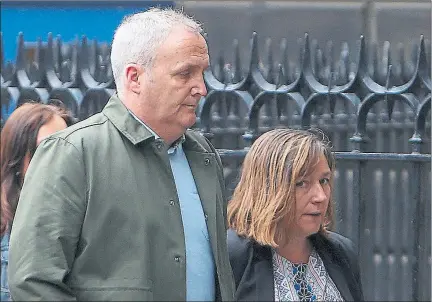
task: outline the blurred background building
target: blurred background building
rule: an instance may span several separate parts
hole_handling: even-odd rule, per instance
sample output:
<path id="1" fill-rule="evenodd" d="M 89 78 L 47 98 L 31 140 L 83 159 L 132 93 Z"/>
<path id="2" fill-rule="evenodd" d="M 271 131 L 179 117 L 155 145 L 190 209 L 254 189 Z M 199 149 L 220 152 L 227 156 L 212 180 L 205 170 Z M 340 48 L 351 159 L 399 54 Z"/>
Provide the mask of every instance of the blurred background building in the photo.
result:
<path id="1" fill-rule="evenodd" d="M 1 29 L 3 33 L 5 60 L 14 60 L 16 53 L 16 38 L 19 31 L 23 32 L 27 41 L 36 41 L 37 37 L 45 41 L 49 32 L 62 36 L 63 41 L 71 41 L 77 36 L 85 35 L 90 39 L 96 39 L 102 42 L 110 42 L 115 28 L 124 15 L 141 10 L 154 5 L 177 7 L 194 16 L 202 22 L 208 35 L 211 51 L 217 54 L 230 48 L 234 39 L 238 39 L 240 48 L 247 49 L 252 32 L 256 31 L 261 37 L 270 37 L 276 42 L 273 47 L 277 50 L 277 44 L 282 38 L 286 39 L 289 46 L 289 55 L 297 54 L 297 40 L 307 32 L 321 43 L 331 39 L 336 47 L 345 41 L 352 49 L 360 35 L 364 35 L 368 41 L 382 43 L 387 40 L 393 45 L 400 43 L 411 46 L 422 34 L 430 42 L 431 34 L 431 2 L 427 0 L 347 0 L 331 1 L 324 0 L 308 1 L 171 1 L 149 1 L 79 0 L 75 1 L 1 0 Z M 260 47 L 264 45 L 263 40 Z"/>

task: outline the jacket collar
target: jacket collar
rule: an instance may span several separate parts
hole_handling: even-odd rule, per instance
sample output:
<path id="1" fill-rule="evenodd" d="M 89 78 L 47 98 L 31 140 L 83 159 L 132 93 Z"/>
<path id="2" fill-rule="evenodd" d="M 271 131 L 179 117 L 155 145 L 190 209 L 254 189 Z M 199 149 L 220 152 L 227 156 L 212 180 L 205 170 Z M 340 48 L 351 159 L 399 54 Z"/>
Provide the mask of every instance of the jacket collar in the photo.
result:
<path id="1" fill-rule="evenodd" d="M 204 146 L 196 138 L 197 134 L 195 130 L 190 129 L 186 131 L 185 136 L 184 143 L 183 145 L 185 150 L 198 152 L 201 153 L 210 153 L 207 146 Z"/>
<path id="2" fill-rule="evenodd" d="M 150 142 L 156 140 L 155 133 L 132 115 L 115 93 L 111 97 L 104 108 L 102 112 L 114 125 L 123 135 L 135 145 L 145 141 Z M 189 130 L 176 142 L 183 145 L 186 151 L 189 150 L 202 153 L 208 153 L 207 148 L 197 141 L 195 137 L 196 134 L 193 134 L 193 130 Z"/>
<path id="3" fill-rule="evenodd" d="M 140 123 L 156 138 L 154 139 L 160 139 L 160 136 L 155 132 L 147 125 L 141 120 L 131 111 L 128 108 L 128 112 Z M 172 152 L 178 147 L 185 141 L 185 136 L 184 134 L 169 146 L 167 148 L 169 147 L 168 152 L 168 153 Z"/>
<path id="4" fill-rule="evenodd" d="M 113 94 L 102 111 L 102 112 L 113 124 L 123 135 L 135 145 L 147 140 L 153 141 L 155 138 L 153 134 L 141 123 L 133 117 L 125 106 L 120 100 L 117 95 L 118 94 Z"/>

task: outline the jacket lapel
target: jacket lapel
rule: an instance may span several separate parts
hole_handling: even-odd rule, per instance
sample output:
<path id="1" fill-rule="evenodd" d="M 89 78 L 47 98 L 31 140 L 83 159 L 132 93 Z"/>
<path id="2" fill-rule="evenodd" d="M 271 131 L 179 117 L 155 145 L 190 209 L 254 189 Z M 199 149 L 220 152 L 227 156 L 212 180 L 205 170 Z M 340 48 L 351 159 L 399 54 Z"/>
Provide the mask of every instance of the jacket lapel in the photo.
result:
<path id="1" fill-rule="evenodd" d="M 257 276 L 256 284 L 257 288 L 256 297 L 256 301 L 274 301 L 274 281 L 272 261 L 272 256 L 271 249 L 266 246 L 260 246 L 257 244 L 255 244 L 255 248 L 257 261 L 255 265 L 255 276 Z"/>
<path id="2" fill-rule="evenodd" d="M 323 259 L 324 264 L 329 275 L 335 284 L 345 301 L 352 301 L 354 300 L 348 286 L 347 279 L 342 268 L 336 263 L 324 259 L 324 258 L 328 258 L 327 254 L 325 257 L 321 256 Z"/>
<path id="3" fill-rule="evenodd" d="M 333 281 L 345 301 L 353 301 L 354 299 L 348 285 L 349 281 L 345 273 L 346 273 L 347 268 L 340 264 L 344 261 L 344 256 L 339 253 L 332 243 L 321 235 L 317 234 L 317 235 L 310 237 L 323 262 L 328 274 Z"/>
<path id="4" fill-rule="evenodd" d="M 185 152 L 189 163 L 201 201 L 204 213 L 210 240 L 214 256 L 217 264 L 218 255 L 217 253 L 218 247 L 217 243 L 216 210 L 216 206 L 217 202 L 216 197 L 216 185 L 218 184 L 217 167 L 216 159 L 214 154 L 204 151 L 200 152 L 195 150 L 185 149 Z"/>

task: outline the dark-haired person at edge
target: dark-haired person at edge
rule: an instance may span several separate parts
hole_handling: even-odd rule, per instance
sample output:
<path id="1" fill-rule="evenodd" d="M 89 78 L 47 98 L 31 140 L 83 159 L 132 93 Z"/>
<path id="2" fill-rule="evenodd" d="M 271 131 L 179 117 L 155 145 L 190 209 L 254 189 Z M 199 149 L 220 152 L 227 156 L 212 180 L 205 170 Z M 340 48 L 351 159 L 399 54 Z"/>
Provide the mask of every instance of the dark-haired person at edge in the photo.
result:
<path id="1" fill-rule="evenodd" d="M 75 119 L 58 101 L 56 105 L 49 105 L 38 103 L 29 102 L 23 104 L 16 109 L 5 122 L 1 132 L 1 210 L 1 301 L 9 301 L 10 297 L 7 274 L 8 268 L 10 227 L 13 221 L 25 175 L 28 167 L 36 149 L 43 139 L 56 132 L 64 129 L 74 123 Z"/>
<path id="2" fill-rule="evenodd" d="M 275 129 L 263 134 L 254 142 L 245 158 L 239 183 L 228 206 L 228 217 L 230 229 L 228 233 L 228 247 L 237 290 L 235 298 L 239 301 L 363 301 L 363 296 L 357 254 L 350 239 L 328 230 L 333 221 L 332 189 L 335 161 L 327 140 L 320 131 L 281 129 Z"/>

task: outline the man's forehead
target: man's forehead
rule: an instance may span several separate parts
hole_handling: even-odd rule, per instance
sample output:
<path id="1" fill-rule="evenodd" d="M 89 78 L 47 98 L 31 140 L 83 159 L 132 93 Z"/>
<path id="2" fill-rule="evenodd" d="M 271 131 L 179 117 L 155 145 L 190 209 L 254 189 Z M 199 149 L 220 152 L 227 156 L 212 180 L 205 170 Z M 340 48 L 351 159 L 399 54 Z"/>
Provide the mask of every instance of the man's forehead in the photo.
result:
<path id="1" fill-rule="evenodd" d="M 206 44 L 200 43 L 196 40 L 189 39 L 185 39 L 181 41 L 171 41 L 175 43 L 168 43 L 159 49 L 158 55 L 167 59 L 172 58 L 182 58 L 186 59 L 187 58 L 193 61 L 199 61 L 208 60 L 209 55 L 208 50 Z"/>
<path id="2" fill-rule="evenodd" d="M 176 61 L 173 67 L 176 68 L 185 68 L 202 67 L 207 68 L 209 64 L 209 59 L 208 55 L 206 56 L 198 56 L 200 57 L 194 56 L 186 56 Z"/>
<path id="3" fill-rule="evenodd" d="M 156 61 L 162 62 L 170 62 L 171 67 L 177 68 L 186 64 L 198 66 L 207 65 L 209 64 L 209 55 L 206 41 L 201 34 L 192 32 L 184 29 L 182 30 L 173 30 L 170 34 L 165 42 L 160 46 L 156 52 Z"/>
<path id="4" fill-rule="evenodd" d="M 164 44 L 169 47 L 178 48 L 190 47 L 194 47 L 198 48 L 203 49 L 203 51 L 207 52 L 207 43 L 203 36 L 199 33 L 188 30 L 182 29 L 181 30 L 177 29 L 172 31 L 168 36 Z"/>

